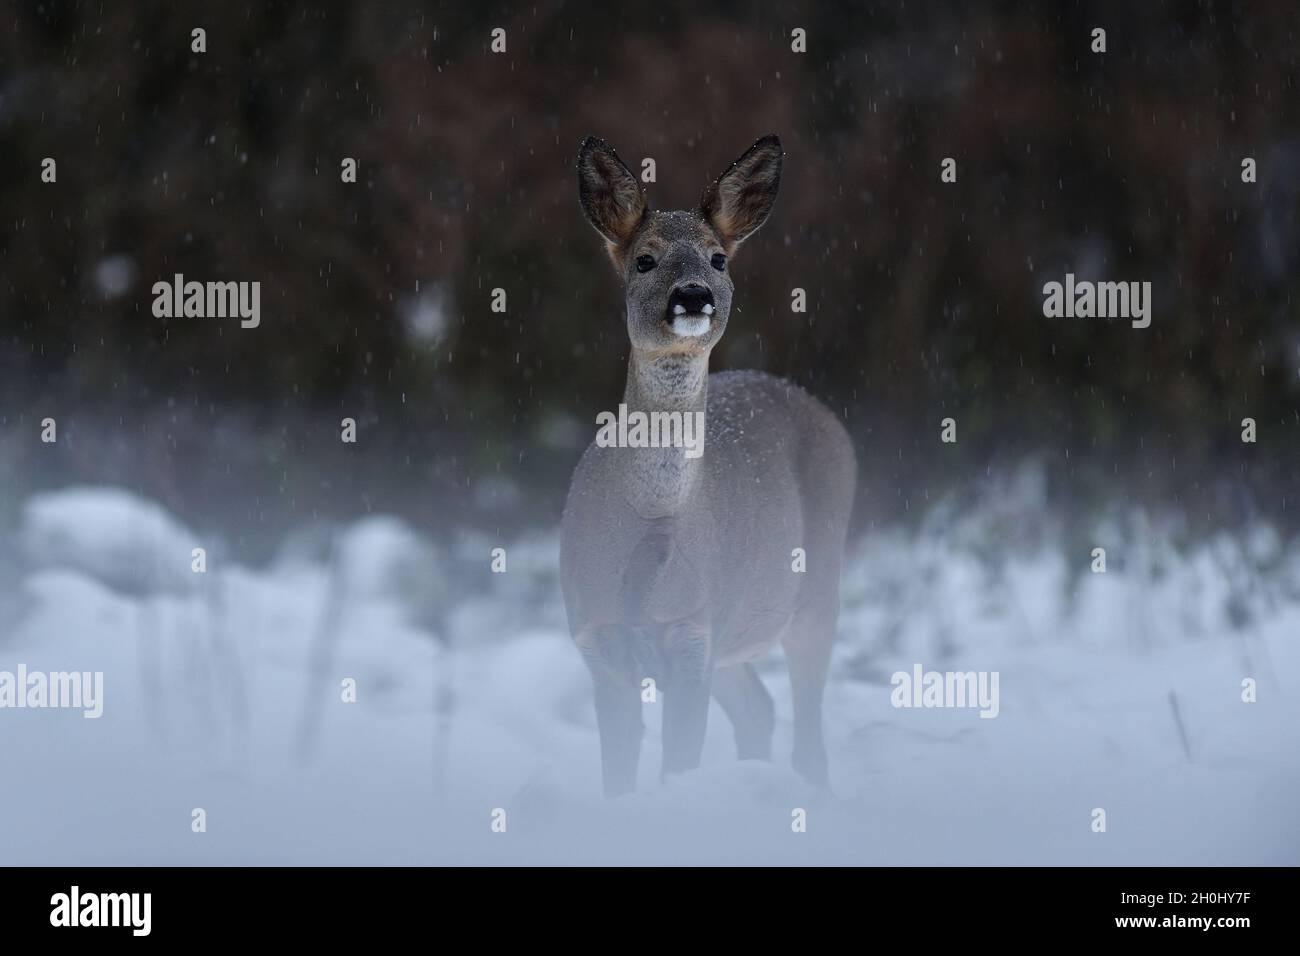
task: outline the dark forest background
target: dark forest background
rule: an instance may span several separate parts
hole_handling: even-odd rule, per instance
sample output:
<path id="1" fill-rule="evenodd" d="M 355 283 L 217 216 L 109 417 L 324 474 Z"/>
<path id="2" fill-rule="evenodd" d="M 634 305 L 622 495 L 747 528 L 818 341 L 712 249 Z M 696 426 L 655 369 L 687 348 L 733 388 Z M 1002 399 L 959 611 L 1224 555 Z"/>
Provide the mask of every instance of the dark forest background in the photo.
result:
<path id="1" fill-rule="evenodd" d="M 33 489 L 93 481 L 134 487 L 199 526 L 219 526 L 253 552 L 293 525 L 391 510 L 430 532 L 553 526 L 573 466 L 601 411 L 621 396 L 627 351 L 618 283 L 578 208 L 572 160 L 585 134 L 607 138 L 633 168 L 654 157 L 653 206 L 683 207 L 761 133 L 779 132 L 787 150 L 783 188 L 771 221 L 735 258 L 736 308 L 713 367 L 758 367 L 796 379 L 843 414 L 857 441 L 862 471 L 857 526 L 916 520 L 937 500 L 960 498 L 1000 469 L 1030 459 L 1045 468 L 1052 505 L 1084 521 L 1120 502 L 1179 509 L 1200 529 L 1236 524 L 1254 512 L 1294 531 L 1300 511 L 1300 156 L 1299 9 L 1291 2 L 770 4 L 757 2 L 134 4 L 9 4 L 0 15 L 0 527 Z M 1043 318 L 1041 286 L 1070 270 L 1082 279 L 1152 281 L 1155 313 L 1149 330 L 1116 320 Z M 262 327 L 243 331 L 236 320 L 153 318 L 151 285 L 177 272 L 198 280 L 261 280 Z M 58 419 L 59 444 L 38 442 L 42 417 Z M 341 417 L 359 421 L 358 444 L 339 442 Z M 939 443 L 940 420 L 958 419 L 958 444 Z M 359 182 L 340 183 L 340 160 L 357 158 Z M 1259 421 L 1259 444 L 1240 442 L 1243 417 Z M 790 313 L 791 288 L 807 289 L 808 313 Z M 39 181 L 44 156 L 58 160 L 58 184 Z M 958 160 L 958 182 L 940 183 L 942 158 Z M 190 53 L 192 28 L 207 30 L 207 53 Z M 508 291 L 508 313 L 490 311 L 492 288 Z M 1242 158 L 1258 161 L 1258 183 L 1241 182 Z M 492 28 L 506 29 L 507 53 L 489 51 Z M 1107 53 L 1089 51 L 1095 26 L 1107 29 Z M 808 53 L 791 52 L 793 28 L 807 30 Z"/>

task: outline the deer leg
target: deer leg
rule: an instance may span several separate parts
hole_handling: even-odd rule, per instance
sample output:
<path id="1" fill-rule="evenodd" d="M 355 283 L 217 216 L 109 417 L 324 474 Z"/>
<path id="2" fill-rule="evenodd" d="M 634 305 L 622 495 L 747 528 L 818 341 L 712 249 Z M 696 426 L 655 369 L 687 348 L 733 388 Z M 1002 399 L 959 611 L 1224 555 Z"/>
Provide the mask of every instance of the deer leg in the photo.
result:
<path id="1" fill-rule="evenodd" d="M 662 776 L 691 770 L 698 767 L 704 743 L 710 695 L 711 669 L 709 658 L 710 641 L 707 629 L 697 625 L 686 624 L 672 626 L 664 637 L 664 652 L 669 672 L 669 678 L 664 691 Z"/>
<path id="2" fill-rule="evenodd" d="M 790 636 L 784 644 L 791 682 L 794 717 L 794 735 L 792 765 L 798 773 L 815 786 L 829 788 L 828 765 L 823 736 L 822 703 L 835 629 L 833 621 L 829 624 L 815 615 L 801 615 L 792 623 Z"/>
<path id="3" fill-rule="evenodd" d="M 589 630 L 578 636 L 577 642 L 592 675 L 596 713 L 601 749 L 603 787 L 605 796 L 612 797 L 635 791 L 643 728 L 639 684 L 632 676 L 630 655 L 625 634 L 613 627 Z"/>
<path id="4" fill-rule="evenodd" d="M 601 746 L 603 787 L 606 797 L 612 797 L 635 791 L 643 729 L 640 696 L 637 687 L 610 675 L 594 676 L 595 701 Z"/>
<path id="5" fill-rule="evenodd" d="M 772 739 L 775 723 L 775 709 L 772 699 L 753 665 L 748 662 L 720 668 L 713 675 L 712 692 L 733 725 L 739 759 L 770 760 Z"/>

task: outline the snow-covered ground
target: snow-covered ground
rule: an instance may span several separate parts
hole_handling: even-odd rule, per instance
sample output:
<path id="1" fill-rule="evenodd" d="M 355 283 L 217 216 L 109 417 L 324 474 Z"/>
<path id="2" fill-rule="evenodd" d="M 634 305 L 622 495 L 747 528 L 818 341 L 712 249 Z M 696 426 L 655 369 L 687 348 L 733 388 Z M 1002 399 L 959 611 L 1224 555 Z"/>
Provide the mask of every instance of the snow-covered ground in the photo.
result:
<path id="1" fill-rule="evenodd" d="M 153 504 L 112 489 L 85 488 L 37 496 L 0 556 L 12 580 L 0 582 L 0 671 L 104 671 L 104 715 L 95 721 L 74 710 L 0 710 L 0 864 L 396 863 L 1300 864 L 1300 550 L 1261 528 L 1177 550 L 1171 530 L 1155 519 L 1097 532 L 1109 555 L 1106 574 L 1089 572 L 1091 544 L 1070 569 L 1049 528 L 990 558 L 980 544 L 1010 535 L 993 505 L 962 516 L 939 508 L 918 532 L 879 532 L 854 544 L 844 586 L 845 609 L 825 707 L 834 794 L 812 791 L 788 770 L 790 697 L 779 655 L 761 670 L 779 708 L 775 763 L 735 762 L 728 723 L 715 705 L 701 770 L 660 784 L 657 706 L 649 705 L 639 793 L 611 802 L 600 797 L 598 747 L 586 670 L 564 631 L 552 538 L 466 539 L 441 550 L 392 518 L 368 518 L 338 535 L 330 556 L 290 543 L 270 567 L 230 566 L 213 549 L 206 574 L 191 574 L 192 549 L 206 542 Z M 982 720 L 973 709 L 904 709 L 891 706 L 890 674 L 920 663 L 928 670 L 999 672 L 999 716 Z M 491 548 L 506 547 L 507 573 L 490 573 Z M 1242 702 L 1242 679 L 1257 681 L 1257 702 Z M 356 679 L 356 703 L 341 701 L 343 679 Z M 807 811 L 807 832 L 791 832 L 796 807 Z M 206 811 L 207 832 L 192 832 L 193 809 Z M 1106 832 L 1093 832 L 1094 808 L 1106 810 Z M 505 833 L 492 830 L 496 809 L 505 810 Z"/>

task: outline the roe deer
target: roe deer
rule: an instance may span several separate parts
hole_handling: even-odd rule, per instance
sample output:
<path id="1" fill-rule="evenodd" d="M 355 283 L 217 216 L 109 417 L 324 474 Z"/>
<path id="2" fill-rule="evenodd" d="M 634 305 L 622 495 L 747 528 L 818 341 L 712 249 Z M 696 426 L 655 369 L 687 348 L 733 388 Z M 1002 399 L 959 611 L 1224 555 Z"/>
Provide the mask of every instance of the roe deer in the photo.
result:
<path id="1" fill-rule="evenodd" d="M 834 414 L 793 383 L 755 371 L 708 374 L 708 360 L 728 323 L 733 287 L 727 257 L 766 220 L 778 191 L 783 153 L 777 136 L 761 138 L 705 191 L 697 211 L 651 212 L 635 178 L 609 145 L 591 136 L 581 144 L 577 165 L 581 206 L 600 234 L 625 285 L 626 321 L 631 350 L 624 400 L 629 413 L 675 412 L 705 418 L 703 456 L 686 454 L 681 447 L 605 447 L 592 443 L 576 468 L 564 511 L 561 548 L 562 585 L 571 633 L 593 675 L 605 795 L 634 791 L 642 733 L 641 682 L 650 677 L 663 693 L 663 775 L 699 766 L 711 693 L 733 723 L 740 758 L 770 759 L 775 706 L 751 662 L 780 642 L 788 660 L 794 708 L 793 766 L 814 785 L 828 785 L 821 719 L 822 694 L 838 618 L 840 569 L 856 479 L 856 461 L 848 435 Z M 796 573 L 795 549 L 804 549 L 806 572 Z"/>

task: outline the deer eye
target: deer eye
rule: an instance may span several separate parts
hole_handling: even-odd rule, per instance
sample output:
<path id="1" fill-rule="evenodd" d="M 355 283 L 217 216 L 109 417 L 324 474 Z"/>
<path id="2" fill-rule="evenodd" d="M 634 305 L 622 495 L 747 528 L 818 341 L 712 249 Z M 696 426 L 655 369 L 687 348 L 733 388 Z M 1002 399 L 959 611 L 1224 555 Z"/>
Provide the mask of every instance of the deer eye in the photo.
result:
<path id="1" fill-rule="evenodd" d="M 719 271 L 724 271 L 726 266 L 727 258 L 723 253 L 717 253 L 712 256 L 711 261 L 712 267 Z"/>
<path id="2" fill-rule="evenodd" d="M 639 273 L 645 273 L 655 268 L 656 262 L 652 256 L 648 255 L 640 255 L 636 261 L 636 268 Z"/>

